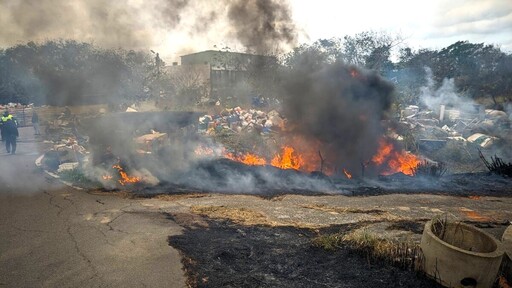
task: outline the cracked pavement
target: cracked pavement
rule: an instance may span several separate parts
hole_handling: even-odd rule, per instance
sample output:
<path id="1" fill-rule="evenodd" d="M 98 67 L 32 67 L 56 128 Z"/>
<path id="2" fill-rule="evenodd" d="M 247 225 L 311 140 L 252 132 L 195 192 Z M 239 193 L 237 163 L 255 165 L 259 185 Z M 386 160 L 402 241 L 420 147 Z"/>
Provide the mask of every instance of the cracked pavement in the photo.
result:
<path id="1" fill-rule="evenodd" d="M 181 227 L 167 218 L 159 209 L 144 204 L 142 200 L 131 200 L 109 195 L 94 195 L 68 187 L 34 168 L 34 161 L 39 154 L 30 127 L 20 129 L 21 135 L 17 155 L 12 156 L 0 151 L 1 166 L 0 187 L 0 287 L 185 287 L 185 279 L 179 253 L 167 244 L 167 236 L 181 234 Z"/>

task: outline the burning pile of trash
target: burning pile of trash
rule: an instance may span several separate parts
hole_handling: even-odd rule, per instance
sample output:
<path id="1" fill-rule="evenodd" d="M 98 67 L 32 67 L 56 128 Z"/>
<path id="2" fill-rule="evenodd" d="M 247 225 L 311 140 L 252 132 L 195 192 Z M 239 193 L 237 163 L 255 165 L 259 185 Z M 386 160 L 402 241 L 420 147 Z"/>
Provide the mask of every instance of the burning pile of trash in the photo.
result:
<path id="1" fill-rule="evenodd" d="M 305 188 L 311 191 L 342 193 L 347 181 L 353 185 L 374 185 L 368 181 L 394 175 L 402 179 L 420 175 L 439 177 L 447 172 L 474 172 L 476 163 L 481 163 L 481 170 L 486 170 L 479 158 L 478 149 L 491 152 L 511 151 L 501 143 L 510 143 L 510 116 L 503 111 L 485 109 L 475 106 L 460 108 L 452 104 L 441 105 L 409 106 L 402 110 L 398 122 L 390 118 L 393 86 L 374 72 L 361 70 L 356 67 L 337 64 L 324 67 L 315 67 L 314 71 L 299 69 L 283 78 L 280 108 L 245 109 L 240 107 L 216 109 L 214 113 L 177 111 L 139 111 L 131 106 L 125 111 L 80 119 L 65 112 L 54 120 L 58 138 L 49 154 L 53 170 L 82 169 L 86 175 L 104 187 L 174 185 L 205 191 L 251 193 L 271 190 L 294 191 Z"/>

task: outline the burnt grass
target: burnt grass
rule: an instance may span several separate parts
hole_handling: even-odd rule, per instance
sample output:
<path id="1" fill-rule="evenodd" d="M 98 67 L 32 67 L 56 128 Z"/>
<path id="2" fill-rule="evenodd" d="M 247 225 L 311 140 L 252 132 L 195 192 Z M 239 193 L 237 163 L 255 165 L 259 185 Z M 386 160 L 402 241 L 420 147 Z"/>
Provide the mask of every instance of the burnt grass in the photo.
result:
<path id="1" fill-rule="evenodd" d="M 342 246 L 332 252 L 312 246 L 311 241 L 319 233 L 346 232 L 354 228 L 349 225 L 345 225 L 328 228 L 323 231 L 285 227 L 243 226 L 224 220 L 205 220 L 208 226 L 186 226 L 182 235 L 168 237 L 169 245 L 181 251 L 189 287 L 438 287 L 434 281 L 413 271 L 404 270 L 378 260 L 371 260 L 367 256 Z"/>

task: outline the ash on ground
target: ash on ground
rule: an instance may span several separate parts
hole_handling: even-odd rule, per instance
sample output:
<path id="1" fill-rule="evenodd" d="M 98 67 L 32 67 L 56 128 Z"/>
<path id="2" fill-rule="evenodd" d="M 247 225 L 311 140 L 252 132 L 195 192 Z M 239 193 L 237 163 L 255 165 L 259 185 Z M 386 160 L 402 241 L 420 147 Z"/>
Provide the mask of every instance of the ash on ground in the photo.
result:
<path id="1" fill-rule="evenodd" d="M 288 227 L 273 228 L 258 226 L 240 226 L 227 221 L 208 221 L 207 227 L 186 226 L 183 235 L 169 237 L 169 244 L 180 251 L 184 257 L 183 261 L 188 279 L 188 284 L 192 287 L 437 287 L 435 282 L 413 272 L 400 269 L 384 263 L 371 261 L 345 247 L 341 247 L 333 252 L 313 247 L 310 240 L 317 234 L 311 230 Z M 338 231 L 350 231 L 350 226 L 341 226 Z"/>

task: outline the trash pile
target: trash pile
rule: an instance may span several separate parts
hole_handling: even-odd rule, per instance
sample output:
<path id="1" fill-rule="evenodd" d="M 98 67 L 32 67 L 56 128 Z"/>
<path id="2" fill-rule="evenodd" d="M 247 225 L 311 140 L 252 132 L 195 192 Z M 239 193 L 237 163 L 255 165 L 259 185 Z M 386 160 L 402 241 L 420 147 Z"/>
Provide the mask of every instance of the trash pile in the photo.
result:
<path id="1" fill-rule="evenodd" d="M 245 131 L 254 131 L 266 134 L 279 131 L 284 129 L 285 119 L 275 109 L 269 112 L 265 112 L 260 110 L 252 109 L 245 110 L 240 107 L 233 108 L 225 109 L 216 115 L 204 115 L 199 118 L 198 132 L 204 134 L 215 135 L 215 134 L 226 130 L 238 133 Z"/>
<path id="2" fill-rule="evenodd" d="M 76 115 L 72 114 L 69 108 L 67 108 L 55 118 L 46 120 L 45 137 L 44 143 L 50 145 L 50 149 L 46 151 L 43 163 L 48 170 L 60 173 L 67 170 L 72 170 L 81 167 L 84 163 L 88 161 L 87 155 L 89 154 L 88 148 L 88 137 L 79 133 L 80 121 Z"/>
<path id="3" fill-rule="evenodd" d="M 105 171 L 116 172 L 111 175 L 113 183 L 119 182 L 123 186 L 125 179 L 142 179 L 142 177 L 132 177 L 125 172 L 126 167 L 122 167 L 118 156 L 112 154 L 112 146 L 102 144 L 98 143 L 98 137 L 121 137 L 118 135 L 110 134 L 93 137 L 93 135 L 85 135 L 86 128 L 91 124 L 88 120 L 98 118 L 97 115 L 90 115 L 84 118 L 73 113 L 67 108 L 61 112 L 62 108 L 54 112 L 52 117 L 48 117 L 44 142 L 48 147 L 42 162 L 44 168 L 62 177 L 69 175 L 88 175 L 84 177 L 92 181 L 100 179 L 94 174 L 96 169 L 89 169 L 95 167 L 106 167 Z M 169 133 L 163 133 L 150 129 L 148 132 L 143 129 L 140 131 L 135 127 L 127 125 L 125 127 L 130 131 L 113 143 L 125 142 L 125 136 L 130 138 L 133 143 L 127 143 L 127 147 L 133 147 L 136 154 L 142 156 L 154 154 L 160 150 L 163 146 L 170 146 Z M 148 176 L 144 176 L 144 181 L 151 178 Z M 117 180 L 118 176 L 122 178 L 124 174 L 124 178 Z M 104 114 L 102 111 L 97 113 Z"/>
<path id="4" fill-rule="evenodd" d="M 474 151 L 483 150 L 492 153 L 512 153 L 509 149 L 503 149 L 512 144 L 512 120 L 512 116 L 503 111 L 484 108 L 476 104 L 473 110 L 465 111 L 454 108 L 448 109 L 442 104 L 438 111 L 422 110 L 417 106 L 411 105 L 400 111 L 400 122 L 395 139 L 405 141 L 406 146 L 424 154 L 435 156 L 443 161 L 449 161 L 473 160 L 478 159 L 478 154 Z M 506 159 L 512 155 L 505 155 Z M 450 151 L 441 151 L 445 149 Z"/>

